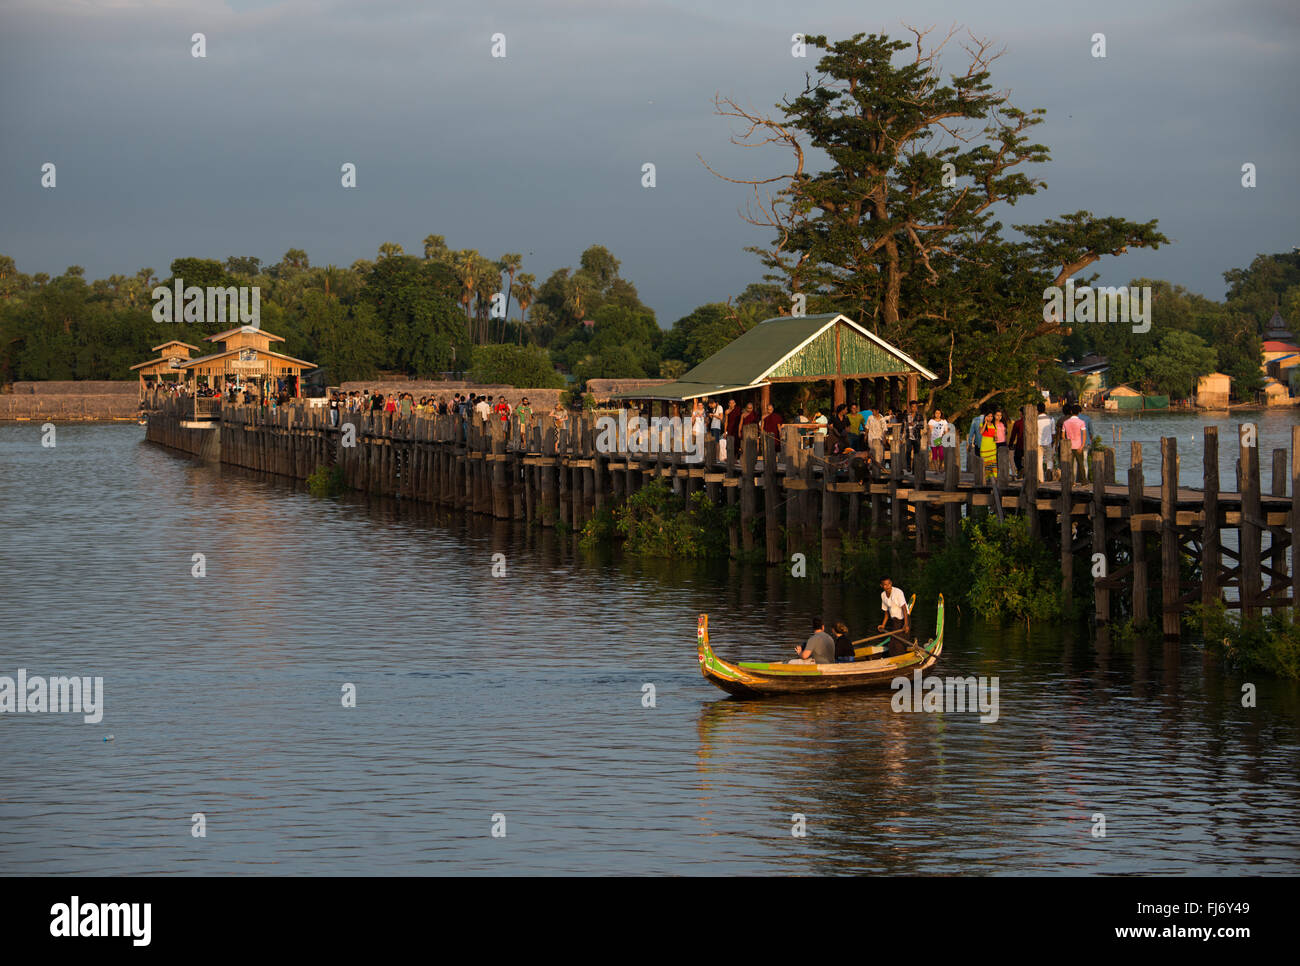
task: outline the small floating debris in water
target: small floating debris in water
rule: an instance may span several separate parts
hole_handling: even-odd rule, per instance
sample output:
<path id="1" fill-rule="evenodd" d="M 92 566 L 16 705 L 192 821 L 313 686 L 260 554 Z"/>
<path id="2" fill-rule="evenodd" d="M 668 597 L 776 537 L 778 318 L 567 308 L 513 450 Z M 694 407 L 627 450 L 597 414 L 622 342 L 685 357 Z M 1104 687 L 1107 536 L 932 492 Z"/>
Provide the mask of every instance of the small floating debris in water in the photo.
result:
<path id="1" fill-rule="evenodd" d="M 114 740 L 114 735 L 110 734 L 105 736 L 103 740 L 105 742 L 109 742 Z"/>

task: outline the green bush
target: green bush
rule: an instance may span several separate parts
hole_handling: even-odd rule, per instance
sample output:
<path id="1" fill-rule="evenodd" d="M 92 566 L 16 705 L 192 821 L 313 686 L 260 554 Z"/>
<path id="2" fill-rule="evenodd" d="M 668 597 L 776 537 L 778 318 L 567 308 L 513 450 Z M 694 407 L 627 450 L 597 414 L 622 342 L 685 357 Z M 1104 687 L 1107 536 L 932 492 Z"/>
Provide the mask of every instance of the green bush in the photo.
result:
<path id="1" fill-rule="evenodd" d="M 580 533 L 579 546 L 586 550 L 594 550 L 612 540 L 616 534 L 616 530 L 614 514 L 608 508 L 602 508 L 587 521 Z"/>
<path id="2" fill-rule="evenodd" d="M 306 479 L 310 493 L 314 496 L 329 497 L 340 495 L 346 488 L 343 471 L 340 466 L 328 467 L 320 464 Z"/>
<path id="3" fill-rule="evenodd" d="M 1222 600 L 1218 600 L 1209 605 L 1195 604 L 1190 607 L 1183 621 L 1190 627 L 1204 627 L 1205 645 L 1212 653 L 1216 653 L 1232 666 L 1242 671 L 1258 671 L 1281 678 L 1300 681 L 1300 627 L 1297 623 L 1293 611 L 1275 612 L 1247 620 L 1230 616 Z"/>
<path id="4" fill-rule="evenodd" d="M 961 536 L 922 562 L 917 560 L 906 546 L 895 546 L 885 539 L 858 540 L 846 535 L 843 546 L 843 567 L 846 580 L 873 585 L 886 573 L 898 584 L 914 590 L 922 599 L 935 600 L 941 593 L 954 606 L 968 605 L 979 616 L 986 619 L 1053 620 L 1062 616 L 1059 594 L 1062 572 L 1044 543 L 1031 537 L 1027 522 L 1013 516 L 1002 523 L 990 515 L 964 519 Z"/>
<path id="5" fill-rule="evenodd" d="M 971 585 L 967 595 L 974 612 L 985 618 L 1007 617 L 1024 620 L 1051 620 L 1061 615 L 1061 570 L 1046 545 L 1031 534 L 1027 521 L 1013 517 L 1001 522 L 991 516 L 963 520 L 963 535 L 971 545 Z"/>
<path id="6" fill-rule="evenodd" d="M 558 388 L 564 386 L 564 378 L 554 369 L 548 350 L 537 346 L 486 345 L 475 347 L 473 354 L 473 362 L 469 374 L 469 380 L 483 384 L 502 384 L 520 388 Z"/>
<path id="7" fill-rule="evenodd" d="M 713 506 L 704 492 L 696 492 L 689 501 L 673 492 L 665 479 L 656 477 L 614 510 L 614 530 L 624 537 L 624 548 L 627 552 L 646 556 L 670 558 L 678 557 L 691 558 L 726 556 L 728 552 L 728 519 L 725 509 Z M 600 523 L 592 527 L 593 536 Z"/>

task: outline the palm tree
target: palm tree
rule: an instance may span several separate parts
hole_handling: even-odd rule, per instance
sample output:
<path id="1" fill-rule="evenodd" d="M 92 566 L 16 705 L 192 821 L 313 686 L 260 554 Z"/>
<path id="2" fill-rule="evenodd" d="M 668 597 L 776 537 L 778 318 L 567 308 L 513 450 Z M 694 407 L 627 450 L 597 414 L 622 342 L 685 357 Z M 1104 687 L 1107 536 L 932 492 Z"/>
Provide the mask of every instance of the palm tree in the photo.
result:
<path id="1" fill-rule="evenodd" d="M 451 261 L 453 254 L 446 243 L 444 236 L 429 234 L 424 240 L 424 260 L 443 262 L 445 263 Z"/>
<path id="2" fill-rule="evenodd" d="M 323 284 L 324 292 L 327 297 L 331 296 L 332 283 L 336 283 L 341 274 L 339 269 L 335 266 L 331 264 L 326 266 L 323 270 L 319 270 Z"/>
<path id="3" fill-rule="evenodd" d="M 505 312 L 501 322 L 502 337 L 501 341 L 504 341 L 505 327 L 509 312 L 509 307 L 515 276 L 521 265 L 523 256 L 519 253 L 508 253 L 501 256 L 499 263 L 503 271 L 507 272 L 508 280 L 505 290 L 506 297 Z"/>
<path id="4" fill-rule="evenodd" d="M 535 297 L 536 292 L 534 286 L 536 280 L 534 275 L 530 273 L 520 273 L 517 279 L 512 286 L 513 294 L 520 309 L 519 344 L 522 345 L 522 335 L 525 323 L 525 316 Z"/>
<path id="5" fill-rule="evenodd" d="M 404 254 L 404 249 L 400 244 L 392 242 L 385 242 L 379 246 L 378 253 L 380 258 L 399 256 Z"/>
<path id="6" fill-rule="evenodd" d="M 470 304 L 477 284 L 480 257 L 476 251 L 471 249 L 467 249 L 456 252 L 454 267 L 462 285 L 462 293 L 460 299 L 465 311 L 467 324 L 467 330 L 472 340 L 473 336 L 471 324 Z"/>
<path id="7" fill-rule="evenodd" d="M 486 344 L 490 339 L 490 325 L 489 310 L 494 296 L 500 291 L 501 273 L 501 266 L 496 262 L 486 258 L 481 258 L 478 282 L 476 288 L 476 315 L 479 323 L 481 343 Z"/>
<path id="8" fill-rule="evenodd" d="M 129 306 L 135 307 L 144 290 L 144 286 L 139 276 L 123 276 L 117 286 L 117 290 L 119 297 L 123 298 Z"/>

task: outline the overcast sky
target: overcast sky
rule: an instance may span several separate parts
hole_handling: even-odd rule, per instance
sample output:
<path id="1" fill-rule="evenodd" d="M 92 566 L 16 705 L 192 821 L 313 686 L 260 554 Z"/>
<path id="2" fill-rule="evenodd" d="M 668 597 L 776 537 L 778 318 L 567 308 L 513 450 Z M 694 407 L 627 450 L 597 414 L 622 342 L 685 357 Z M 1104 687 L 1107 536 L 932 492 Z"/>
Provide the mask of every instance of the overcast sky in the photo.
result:
<path id="1" fill-rule="evenodd" d="M 527 0 L 316 2 L 305 0 L 0 0 L 0 249 L 29 274 L 82 264 L 90 278 L 152 266 L 163 277 L 175 256 L 255 255 L 273 263 L 291 246 L 306 249 L 313 264 L 349 264 L 393 240 L 415 255 L 430 232 L 490 257 L 517 250 L 539 281 L 592 244 L 607 245 L 665 326 L 701 303 L 725 299 L 761 275 L 746 247 L 768 239 L 738 217 L 746 189 L 714 179 L 695 155 L 736 176 L 775 173 L 787 158 L 729 146 L 729 124 L 712 113 L 715 92 L 764 110 L 800 86 L 816 60 L 791 57 L 791 34 L 877 32 L 906 36 L 903 24 L 965 26 L 1007 48 L 992 76 L 1020 107 L 1048 110 L 1035 138 L 1051 147 L 1054 160 L 1039 169 L 1049 188 L 1005 214 L 1004 223 L 1025 223 L 1081 209 L 1159 223 L 1173 245 L 1100 263 L 1104 283 L 1121 284 L 1136 276 L 1164 278 L 1215 298 L 1223 296 L 1222 271 L 1300 244 L 1300 127 L 1296 120 L 1300 7 L 1294 0 L 1096 0 L 1082 9 L 1045 10 L 1041 0 L 720 2 L 716 0 Z M 357 165 L 357 189 L 340 186 L 342 163 Z M 45 162 L 57 164 L 57 188 L 39 186 Z M 1258 187 L 1242 188 L 1241 165 L 1256 164 Z M 206 34 L 206 59 L 190 56 L 194 32 Z M 644 162 L 656 164 L 657 187 L 640 186 Z M 1106 59 L 1090 55 L 1096 32 L 1106 34 Z M 490 56 L 495 32 L 506 35 L 506 57 Z M 949 67 L 964 66 L 954 45 Z"/>

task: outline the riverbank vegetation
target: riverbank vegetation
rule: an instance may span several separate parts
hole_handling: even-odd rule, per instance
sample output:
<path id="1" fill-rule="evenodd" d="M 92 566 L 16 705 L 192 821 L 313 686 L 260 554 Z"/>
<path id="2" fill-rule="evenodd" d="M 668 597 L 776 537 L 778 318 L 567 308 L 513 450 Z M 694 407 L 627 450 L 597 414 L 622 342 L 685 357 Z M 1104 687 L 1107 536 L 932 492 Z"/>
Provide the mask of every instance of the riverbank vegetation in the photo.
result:
<path id="1" fill-rule="evenodd" d="M 990 515 L 964 519 L 960 538 L 924 559 L 918 558 L 907 545 L 894 545 L 888 537 L 844 538 L 841 561 L 845 586 L 874 588 L 883 575 L 890 574 L 896 583 L 931 601 L 942 593 L 951 604 L 985 619 L 1042 622 L 1080 616 L 1078 608 L 1064 609 L 1060 594 L 1062 579 L 1059 563 L 1045 542 L 1033 538 L 1026 521 L 1013 517 L 1001 522 Z M 623 552 L 638 556 L 668 559 L 726 559 L 729 555 L 729 528 L 736 523 L 736 508 L 714 507 L 700 491 L 690 499 L 675 493 L 664 479 L 652 479 L 623 504 L 599 512 L 583 528 L 579 544 L 587 550 L 621 543 Z M 820 547 L 812 548 L 787 566 L 792 579 L 821 580 Z"/>
<path id="2" fill-rule="evenodd" d="M 1293 611 L 1275 611 L 1250 619 L 1230 614 L 1221 600 L 1209 605 L 1194 605 L 1183 620 L 1190 629 L 1203 632 L 1205 647 L 1235 669 L 1246 673 L 1257 672 L 1291 680 L 1300 680 L 1300 628 Z"/>
<path id="3" fill-rule="evenodd" d="M 846 582 L 873 587 L 887 573 L 896 583 L 926 599 L 935 599 L 941 592 L 950 603 L 983 619 L 1046 622 L 1077 616 L 1077 608 L 1064 608 L 1061 596 L 1062 576 L 1059 563 L 1046 543 L 1033 537 L 1025 520 L 1012 516 L 1003 521 L 988 515 L 963 519 L 960 538 L 921 560 L 908 549 L 892 545 L 888 538 L 857 540 L 850 538 L 844 542 L 842 563 Z"/>
<path id="4" fill-rule="evenodd" d="M 603 510 L 584 525 L 579 545 L 589 549 L 614 540 L 621 540 L 624 552 L 647 557 L 696 559 L 726 557 L 728 553 L 728 526 L 737 513 L 733 508 L 714 506 L 702 491 L 698 491 L 689 499 L 673 492 L 666 480 L 656 477 L 611 510 Z"/>
<path id="5" fill-rule="evenodd" d="M 306 477 L 306 481 L 309 491 L 313 496 L 326 497 L 332 497 L 340 495 L 347 489 L 342 467 L 338 466 L 328 467 L 322 464 Z"/>

